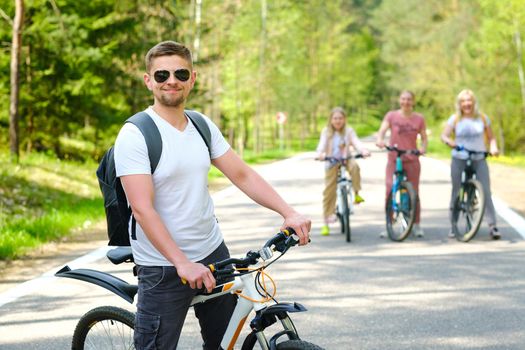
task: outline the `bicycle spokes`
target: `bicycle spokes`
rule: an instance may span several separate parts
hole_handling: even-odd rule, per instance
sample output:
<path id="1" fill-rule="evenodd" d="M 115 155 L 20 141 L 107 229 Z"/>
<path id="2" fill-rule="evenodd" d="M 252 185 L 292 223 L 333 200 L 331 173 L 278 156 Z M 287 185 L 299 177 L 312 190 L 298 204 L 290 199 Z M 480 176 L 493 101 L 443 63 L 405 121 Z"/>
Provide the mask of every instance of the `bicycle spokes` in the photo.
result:
<path id="1" fill-rule="evenodd" d="M 478 230 L 483 216 L 484 208 L 484 198 L 481 185 L 477 180 L 471 180 L 465 183 L 454 203 L 453 212 L 453 228 L 457 239 L 464 242 L 468 241 L 474 237 Z"/>

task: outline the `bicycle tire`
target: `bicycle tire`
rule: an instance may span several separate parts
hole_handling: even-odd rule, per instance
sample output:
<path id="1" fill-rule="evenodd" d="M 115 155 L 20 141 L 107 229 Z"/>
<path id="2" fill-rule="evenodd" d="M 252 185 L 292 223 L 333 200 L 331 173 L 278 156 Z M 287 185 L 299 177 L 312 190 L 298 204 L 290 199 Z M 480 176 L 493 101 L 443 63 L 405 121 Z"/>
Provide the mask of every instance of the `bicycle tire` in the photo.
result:
<path id="1" fill-rule="evenodd" d="M 467 242 L 474 238 L 478 231 L 484 215 L 485 205 L 485 199 L 482 185 L 478 180 L 470 179 L 462 186 L 454 202 L 452 216 L 452 227 L 457 240 L 463 242 Z"/>
<path id="2" fill-rule="evenodd" d="M 348 194 L 346 186 L 341 188 L 342 211 L 341 216 L 342 232 L 345 234 L 346 242 L 351 242 L 350 216 L 350 212 L 348 200 Z"/>
<path id="3" fill-rule="evenodd" d="M 276 348 L 279 350 L 323 350 L 323 348 L 322 348 L 317 345 L 301 340 L 288 340 L 281 343 L 277 344 Z"/>
<path id="4" fill-rule="evenodd" d="M 336 215 L 338 222 L 339 220 L 340 228 L 340 233 L 344 235 L 345 234 L 343 217 L 342 208 L 342 204 L 338 203 L 341 201 L 338 197 L 336 204 Z M 338 187 L 337 191 L 341 190 Z M 342 199 L 342 196 L 341 197 Z"/>
<path id="5" fill-rule="evenodd" d="M 106 350 L 115 349 L 134 349 L 133 337 L 134 323 L 134 313 L 121 308 L 110 306 L 102 306 L 89 311 L 81 317 L 75 329 L 72 342 L 72 350 L 79 350 L 102 349 Z"/>
<path id="6" fill-rule="evenodd" d="M 344 235 L 345 234 L 344 227 L 343 219 L 343 215 L 337 211 L 336 214 L 338 220 L 340 224 L 340 233 Z"/>
<path id="7" fill-rule="evenodd" d="M 390 192 L 387 199 L 386 208 L 386 227 L 389 238 L 393 241 L 400 242 L 406 239 L 410 233 L 415 220 L 415 215 L 417 199 L 417 195 L 411 183 L 407 181 L 401 181 L 399 188 L 394 195 L 395 195 L 396 206 L 402 210 L 394 211 L 393 200 L 393 193 Z M 406 200 L 406 196 L 408 196 L 408 200 Z"/>

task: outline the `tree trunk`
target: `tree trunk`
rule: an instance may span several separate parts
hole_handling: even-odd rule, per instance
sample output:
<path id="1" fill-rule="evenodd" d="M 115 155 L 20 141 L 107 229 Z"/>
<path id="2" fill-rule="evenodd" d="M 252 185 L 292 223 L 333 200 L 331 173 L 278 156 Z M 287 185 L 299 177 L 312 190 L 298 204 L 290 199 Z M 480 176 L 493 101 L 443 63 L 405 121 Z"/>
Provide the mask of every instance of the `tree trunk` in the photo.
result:
<path id="1" fill-rule="evenodd" d="M 267 8 L 267 4 L 266 0 L 261 0 L 261 27 L 260 42 L 259 63 L 258 86 L 257 98 L 256 107 L 256 114 L 254 119 L 253 130 L 253 149 L 255 154 L 259 153 L 261 149 L 261 132 L 260 132 L 263 110 L 263 97 L 262 93 L 263 83 L 263 75 L 265 67 L 265 57 L 266 35 L 266 26 Z"/>
<path id="2" fill-rule="evenodd" d="M 520 84 L 521 89 L 522 107 L 524 114 L 525 112 L 525 77 L 523 65 L 523 59 L 522 44 L 520 32 L 519 27 L 516 20 L 516 31 L 514 36 L 516 45 L 517 55 L 518 73 Z"/>
<path id="3" fill-rule="evenodd" d="M 194 62 L 198 61 L 200 57 L 200 50 L 201 28 L 201 22 L 202 4 L 202 0 L 196 0 L 195 5 L 195 18 L 194 16 L 195 33 L 193 43 L 193 49 L 192 56 Z"/>
<path id="4" fill-rule="evenodd" d="M 13 24 L 13 32 L 11 54 L 11 63 L 10 67 L 11 71 L 10 82 L 11 91 L 10 98 L 9 121 L 10 154 L 12 159 L 18 162 L 19 154 L 19 148 L 18 121 L 19 117 L 18 113 L 19 95 L 19 63 L 21 47 L 23 19 L 24 5 L 23 0 L 16 0 L 15 3 L 16 9 Z"/>
<path id="5" fill-rule="evenodd" d="M 27 136 L 26 153 L 31 153 L 33 149 L 33 141 L 35 126 L 33 109 L 31 103 L 26 109 L 26 114 L 25 116 L 27 120 Z M 27 45 L 27 48 L 25 62 L 25 69 L 26 73 L 25 76 L 25 80 L 28 86 L 31 86 L 32 82 L 31 57 L 31 45 Z"/>

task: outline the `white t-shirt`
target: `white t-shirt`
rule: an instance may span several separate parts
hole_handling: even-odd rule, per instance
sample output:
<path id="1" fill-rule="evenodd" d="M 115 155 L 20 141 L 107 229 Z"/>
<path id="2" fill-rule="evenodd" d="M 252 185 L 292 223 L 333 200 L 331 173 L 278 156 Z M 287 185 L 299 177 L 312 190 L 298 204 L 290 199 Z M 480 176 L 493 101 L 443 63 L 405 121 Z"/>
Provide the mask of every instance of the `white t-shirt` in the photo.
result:
<path id="1" fill-rule="evenodd" d="M 461 118 L 456 122 L 456 115 L 451 115 L 446 123 L 454 129 L 455 137 L 455 141 L 457 145 L 460 145 L 471 151 L 486 152 L 485 137 L 485 124 L 481 118 L 482 117 L 474 118 L 469 118 L 465 117 Z M 453 149 L 452 152 L 452 157 L 464 160 L 468 158 L 468 153 L 465 151 L 460 151 Z M 472 159 L 483 159 L 484 155 L 478 154 L 472 156 Z M 490 125 L 490 121 L 488 117 L 486 117 L 486 125 Z"/>
<path id="2" fill-rule="evenodd" d="M 157 114 L 150 106 L 145 110 L 152 118 L 159 130 L 162 140 L 162 153 L 156 169 L 152 177 L 155 192 L 154 206 L 175 242 L 191 261 L 201 260 L 213 252 L 224 241 L 214 213 L 214 205 L 208 190 L 208 173 L 211 163 L 206 144 L 190 120 L 184 131 L 178 130 Z M 138 128 L 131 123 L 125 123 L 119 133 L 115 143 L 114 152 L 116 175 L 120 176 L 136 174 L 151 174 L 150 162 L 144 137 Z M 147 239 L 141 227 L 137 222 L 136 229 L 137 240 L 130 240 L 135 262 L 140 265 L 151 266 L 168 266 L 172 265 Z M 215 159 L 226 153 L 230 147 L 215 124 L 207 117 L 203 116 L 208 124 L 211 134 L 211 158 Z"/>

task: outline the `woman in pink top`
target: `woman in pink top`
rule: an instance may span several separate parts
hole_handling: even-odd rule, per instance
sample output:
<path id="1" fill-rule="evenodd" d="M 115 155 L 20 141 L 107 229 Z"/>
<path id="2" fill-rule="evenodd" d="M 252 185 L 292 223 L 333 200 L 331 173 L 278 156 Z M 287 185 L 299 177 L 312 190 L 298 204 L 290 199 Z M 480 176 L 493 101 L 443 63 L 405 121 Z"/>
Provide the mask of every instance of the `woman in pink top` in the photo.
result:
<path id="1" fill-rule="evenodd" d="M 331 112 L 327 126 L 322 130 L 317 150 L 319 159 L 325 159 L 325 157 L 344 158 L 350 156 L 349 151 L 351 146 L 357 152 L 366 157 L 370 155 L 369 151 L 365 148 L 358 138 L 354 130 L 346 124 L 346 113 L 342 107 L 335 107 Z M 325 170 L 325 188 L 323 192 L 323 213 L 325 223 L 321 231 L 322 235 L 329 235 L 329 223 L 335 221 L 335 214 L 337 179 L 337 166 L 334 166 L 327 162 Z M 361 188 L 360 173 L 360 169 L 356 161 L 352 159 L 346 162 L 346 167 L 351 177 L 353 188 L 355 192 L 355 203 L 358 204 L 365 200 L 358 194 Z"/>
<path id="2" fill-rule="evenodd" d="M 384 118 L 378 133 L 376 145 L 380 148 L 385 148 L 384 135 L 389 128 L 391 132 L 389 143 L 392 146 L 396 145 L 400 149 L 406 150 L 417 149 L 417 139 L 419 134 L 421 140 L 421 144 L 419 150 L 422 155 L 426 152 L 427 144 L 427 138 L 425 121 L 422 115 L 413 111 L 415 97 L 413 93 L 405 90 L 401 94 L 399 99 L 400 109 L 388 112 Z M 408 180 L 413 186 L 418 196 L 416 211 L 415 223 L 413 231 L 416 237 L 423 237 L 424 233 L 420 225 L 420 209 L 419 192 L 420 164 L 418 156 L 411 154 L 406 154 L 402 156 L 403 168 L 407 175 Z M 395 170 L 396 156 L 395 152 L 389 152 L 386 170 L 386 197 L 390 193 L 392 186 L 392 178 Z M 382 232 L 381 237 L 387 236 Z"/>

